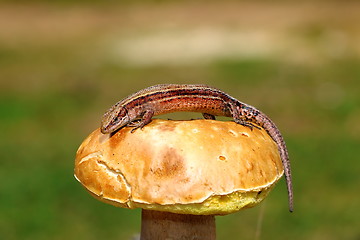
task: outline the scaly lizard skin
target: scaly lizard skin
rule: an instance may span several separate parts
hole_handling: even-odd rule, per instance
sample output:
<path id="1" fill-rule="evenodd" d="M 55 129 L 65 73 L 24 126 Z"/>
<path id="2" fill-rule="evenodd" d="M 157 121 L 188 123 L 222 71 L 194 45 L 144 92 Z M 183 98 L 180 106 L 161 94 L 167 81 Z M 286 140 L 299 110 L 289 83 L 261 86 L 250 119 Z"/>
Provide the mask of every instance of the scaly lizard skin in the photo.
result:
<path id="1" fill-rule="evenodd" d="M 289 210 L 293 212 L 293 195 L 291 175 L 291 168 L 286 145 L 280 132 L 271 119 L 254 107 L 244 103 L 234 98 L 220 90 L 205 85 L 173 84 L 162 84 L 149 87 L 133 94 L 120 101 L 113 106 L 104 114 L 101 125 L 101 132 L 105 134 L 114 132 L 125 126 L 133 126 L 132 132 L 139 128 L 143 127 L 150 122 L 153 116 L 167 113 L 183 111 L 192 112 L 201 112 L 206 119 L 215 119 L 215 116 L 221 116 L 232 117 L 236 123 L 252 128 L 260 126 L 268 133 L 277 144 L 284 169 L 288 192 Z"/>

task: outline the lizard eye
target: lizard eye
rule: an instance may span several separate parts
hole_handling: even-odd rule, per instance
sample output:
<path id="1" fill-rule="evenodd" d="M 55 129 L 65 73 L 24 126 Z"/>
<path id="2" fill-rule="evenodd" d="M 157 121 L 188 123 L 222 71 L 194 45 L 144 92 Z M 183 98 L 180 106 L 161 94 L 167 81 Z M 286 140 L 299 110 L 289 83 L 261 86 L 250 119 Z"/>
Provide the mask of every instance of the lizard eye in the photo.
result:
<path id="1" fill-rule="evenodd" d="M 122 107 L 118 112 L 116 116 L 113 120 L 114 125 L 115 124 L 119 124 L 118 126 L 122 127 L 122 126 L 126 125 L 129 121 L 129 117 L 127 109 L 124 107 Z"/>
<path id="2" fill-rule="evenodd" d="M 116 123 L 120 122 L 121 121 L 127 116 L 127 112 L 125 108 L 121 108 L 121 109 L 117 114 L 113 121 Z"/>
<path id="3" fill-rule="evenodd" d="M 120 121 L 120 116 L 118 115 L 114 118 L 113 122 L 116 123 Z"/>

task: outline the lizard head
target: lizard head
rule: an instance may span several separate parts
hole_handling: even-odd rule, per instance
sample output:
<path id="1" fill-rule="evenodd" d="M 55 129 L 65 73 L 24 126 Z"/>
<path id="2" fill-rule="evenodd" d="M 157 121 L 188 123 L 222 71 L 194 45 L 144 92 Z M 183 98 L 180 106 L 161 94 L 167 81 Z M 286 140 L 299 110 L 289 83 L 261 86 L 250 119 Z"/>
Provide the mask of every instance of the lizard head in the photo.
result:
<path id="1" fill-rule="evenodd" d="M 125 107 L 123 107 L 114 106 L 108 110 L 104 115 L 102 119 L 101 126 L 101 132 L 104 134 L 111 133 L 115 131 L 129 123 L 130 121 L 127 110 Z"/>

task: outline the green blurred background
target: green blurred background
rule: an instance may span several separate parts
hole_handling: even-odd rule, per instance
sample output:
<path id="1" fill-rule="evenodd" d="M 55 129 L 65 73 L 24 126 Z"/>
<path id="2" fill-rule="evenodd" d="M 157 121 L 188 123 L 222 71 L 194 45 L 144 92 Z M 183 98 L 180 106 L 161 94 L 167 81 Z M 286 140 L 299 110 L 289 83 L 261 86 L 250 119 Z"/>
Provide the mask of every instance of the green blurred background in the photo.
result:
<path id="1" fill-rule="evenodd" d="M 140 231 L 140 211 L 115 208 L 94 200 L 72 176 L 75 153 L 82 140 L 99 125 L 102 114 L 115 102 L 138 90 L 158 83 L 203 83 L 220 88 L 242 101 L 258 107 L 275 121 L 285 137 L 292 162 L 295 197 L 295 213 L 289 214 L 284 179 L 260 206 L 216 219 L 218 239 L 360 239 L 360 175 L 360 3 L 356 1 L 307 1 L 295 4 L 290 1 L 259 1 L 251 2 L 225 1 L 63 1 L 39 1 L 3 1 L 0 5 L 0 228 L 0 239 L 129 239 Z"/>

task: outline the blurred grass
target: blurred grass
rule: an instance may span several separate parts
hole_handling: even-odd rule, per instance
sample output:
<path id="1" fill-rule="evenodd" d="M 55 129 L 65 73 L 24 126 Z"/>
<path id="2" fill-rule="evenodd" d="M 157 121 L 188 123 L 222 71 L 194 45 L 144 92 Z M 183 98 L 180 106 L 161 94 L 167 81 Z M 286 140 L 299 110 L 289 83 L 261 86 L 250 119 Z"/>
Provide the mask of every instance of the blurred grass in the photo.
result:
<path id="1" fill-rule="evenodd" d="M 260 239 L 360 239 L 358 216 L 360 209 L 358 188 L 360 184 L 359 170 L 360 140 L 360 57 L 355 54 L 347 54 L 319 61 L 291 61 L 277 57 L 220 58 L 204 64 L 154 65 L 128 65 L 119 63 L 107 55 L 101 47 L 104 39 L 97 35 L 103 31 L 95 30 L 56 41 L 56 36 L 47 40 L 42 38 L 9 40 L 8 36 L 0 38 L 0 234 L 3 239 L 127 239 L 140 231 L 140 210 L 117 209 L 92 199 L 73 177 L 73 164 L 76 150 L 84 138 L 99 125 L 102 113 L 111 105 L 128 94 L 148 86 L 160 83 L 205 83 L 222 89 L 240 100 L 255 106 L 267 113 L 278 124 L 287 142 L 292 162 L 296 201 L 294 213 L 288 214 L 284 181 L 280 182 L 265 203 L 263 220 Z M 218 239 L 254 239 L 260 208 L 256 208 L 217 218 Z M 308 41 L 310 45 L 318 45 L 324 31 L 329 26 L 311 25 L 297 33 Z"/>

